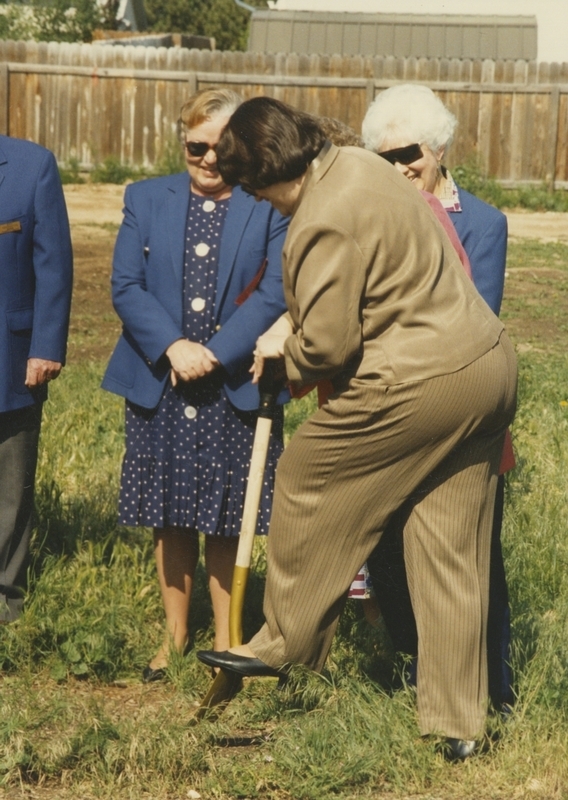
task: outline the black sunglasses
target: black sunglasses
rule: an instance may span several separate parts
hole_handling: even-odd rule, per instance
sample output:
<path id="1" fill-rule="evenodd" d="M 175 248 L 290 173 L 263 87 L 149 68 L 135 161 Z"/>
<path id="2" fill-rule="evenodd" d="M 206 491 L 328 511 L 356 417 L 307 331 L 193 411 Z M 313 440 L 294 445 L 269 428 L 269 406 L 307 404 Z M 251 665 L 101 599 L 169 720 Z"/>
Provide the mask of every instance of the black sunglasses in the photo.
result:
<path id="1" fill-rule="evenodd" d="M 210 149 L 215 150 L 216 146 L 211 146 L 208 142 L 186 141 L 185 143 L 185 147 L 190 155 L 196 157 L 203 157 Z"/>
<path id="2" fill-rule="evenodd" d="M 423 153 L 419 143 L 415 143 L 405 147 L 397 148 L 378 153 L 378 155 L 386 160 L 393 165 L 397 162 L 404 165 L 408 165 L 418 160 L 423 157 Z"/>

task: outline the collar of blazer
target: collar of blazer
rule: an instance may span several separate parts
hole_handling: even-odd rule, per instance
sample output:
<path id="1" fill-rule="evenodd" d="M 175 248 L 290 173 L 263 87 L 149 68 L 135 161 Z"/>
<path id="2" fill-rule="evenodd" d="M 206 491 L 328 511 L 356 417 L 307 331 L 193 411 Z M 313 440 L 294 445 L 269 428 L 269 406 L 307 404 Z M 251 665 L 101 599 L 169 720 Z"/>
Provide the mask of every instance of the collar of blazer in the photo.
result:
<path id="1" fill-rule="evenodd" d="M 339 153 L 339 148 L 335 146 L 327 139 L 324 145 L 316 157 L 310 164 L 305 174 L 305 178 L 294 206 L 291 215 L 293 217 L 297 210 L 309 186 L 313 185 L 319 181 L 327 171 Z"/>
<path id="2" fill-rule="evenodd" d="M 254 198 L 246 193 L 238 186 L 233 189 L 224 223 L 220 245 L 216 300 L 216 316 L 218 316 L 236 258 L 239 246 L 249 219 L 257 204 Z M 185 245 L 185 233 L 190 195 L 189 175 L 185 174 L 174 175 L 167 186 L 170 193 L 168 205 L 168 224 L 170 248 L 174 271 L 180 282 L 183 277 L 183 272 Z"/>

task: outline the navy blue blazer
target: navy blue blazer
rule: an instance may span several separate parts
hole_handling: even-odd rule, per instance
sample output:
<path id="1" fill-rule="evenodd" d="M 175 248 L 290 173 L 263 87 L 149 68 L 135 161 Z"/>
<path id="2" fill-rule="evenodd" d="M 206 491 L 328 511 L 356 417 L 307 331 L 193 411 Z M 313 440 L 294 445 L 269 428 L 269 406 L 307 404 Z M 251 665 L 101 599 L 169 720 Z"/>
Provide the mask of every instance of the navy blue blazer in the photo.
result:
<path id="1" fill-rule="evenodd" d="M 448 212 L 470 261 L 474 285 L 495 314 L 499 314 L 504 289 L 507 243 L 507 218 L 502 212 L 466 191 L 458 187 L 460 203 L 462 208 L 462 212 Z"/>
<path id="2" fill-rule="evenodd" d="M 102 387 L 143 407 L 155 408 L 160 400 L 171 369 L 164 351 L 176 340 L 182 337 L 182 292 L 185 232 L 189 202 L 189 175 L 185 173 L 144 181 L 128 186 L 125 193 L 124 219 L 118 234 L 113 259 L 112 293 L 114 306 L 123 323 L 123 330 L 104 377 Z M 259 202 L 236 186 L 232 193 L 221 238 L 216 296 L 215 319 L 217 331 L 207 344 L 224 368 L 227 375 L 225 389 L 232 404 L 243 411 L 258 408 L 258 389 L 251 384 L 249 371 L 256 340 L 286 309 L 283 295 L 281 257 L 288 222 L 265 201 Z M 267 266 L 258 287 L 240 306 L 235 301 L 258 274 L 266 258 Z"/>
<path id="3" fill-rule="evenodd" d="M 65 359 L 72 286 L 72 250 L 66 206 L 55 158 L 51 152 L 33 143 L 0 135 L 0 413 L 15 410 L 45 399 L 47 391 L 46 384 L 33 392 L 24 385 L 28 358 L 38 358 L 64 363 Z"/>

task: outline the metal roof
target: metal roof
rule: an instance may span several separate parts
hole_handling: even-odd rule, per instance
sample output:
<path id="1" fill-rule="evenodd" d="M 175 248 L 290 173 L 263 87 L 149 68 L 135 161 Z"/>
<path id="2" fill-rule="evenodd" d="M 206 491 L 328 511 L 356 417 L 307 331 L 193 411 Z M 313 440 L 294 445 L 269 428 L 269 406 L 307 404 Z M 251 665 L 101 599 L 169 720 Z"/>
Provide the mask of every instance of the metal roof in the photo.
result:
<path id="1" fill-rule="evenodd" d="M 356 55 L 390 55 L 401 57 L 488 58 L 497 59 L 535 59 L 537 55 L 537 24 L 535 16 L 475 15 L 439 15 L 257 10 L 251 16 L 248 50 L 258 52 L 287 52 Z"/>

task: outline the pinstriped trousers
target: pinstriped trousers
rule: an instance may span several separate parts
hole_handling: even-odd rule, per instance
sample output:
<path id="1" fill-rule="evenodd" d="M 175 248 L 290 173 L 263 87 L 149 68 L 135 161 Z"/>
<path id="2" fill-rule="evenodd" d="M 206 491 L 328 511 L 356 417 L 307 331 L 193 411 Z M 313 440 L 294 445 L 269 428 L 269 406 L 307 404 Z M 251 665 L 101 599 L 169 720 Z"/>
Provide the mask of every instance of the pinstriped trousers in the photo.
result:
<path id="1" fill-rule="evenodd" d="M 333 397 L 294 434 L 278 465 L 268 547 L 268 568 L 264 607 L 266 623 L 249 643 L 255 655 L 273 667 L 300 662 L 318 671 L 323 667 L 352 578 L 373 550 L 393 513 L 408 501 L 413 504 L 405 531 L 408 580 L 419 633 L 417 700 L 421 734 L 434 733 L 471 740 L 482 730 L 487 704 L 486 636 L 491 519 L 504 434 L 514 415 L 516 400 L 516 357 L 505 332 L 493 349 L 460 371 L 422 381 L 393 385 L 354 378 L 346 391 Z"/>

